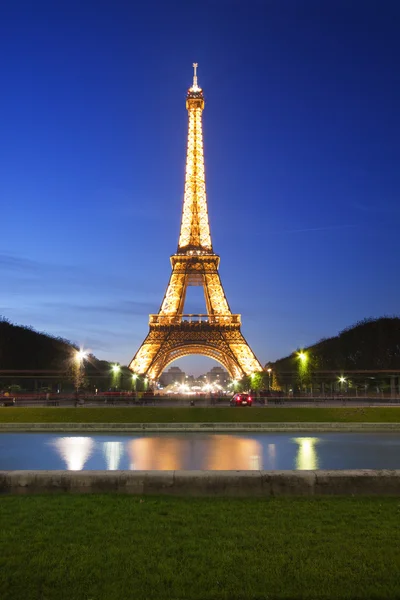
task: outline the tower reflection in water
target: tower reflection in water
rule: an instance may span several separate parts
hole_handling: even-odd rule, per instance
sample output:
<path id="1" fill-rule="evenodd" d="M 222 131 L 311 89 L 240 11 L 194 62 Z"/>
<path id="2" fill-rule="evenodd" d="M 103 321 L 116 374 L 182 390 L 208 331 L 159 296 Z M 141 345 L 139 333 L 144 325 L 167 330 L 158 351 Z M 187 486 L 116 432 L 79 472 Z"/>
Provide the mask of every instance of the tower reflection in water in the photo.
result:
<path id="1" fill-rule="evenodd" d="M 103 442 L 103 451 L 106 461 L 107 466 L 107 470 L 118 470 L 119 464 L 124 451 L 123 448 L 123 443 L 118 441 L 112 441 L 108 442 Z"/>
<path id="2" fill-rule="evenodd" d="M 257 470 L 262 469 L 261 444 L 255 440 L 226 435 L 214 435 L 193 438 L 165 437 L 149 437 L 136 439 L 129 442 L 128 448 L 131 464 L 131 469 L 140 470 L 174 470 L 189 469 L 212 470 Z"/>
<path id="3" fill-rule="evenodd" d="M 311 470 L 318 469 L 318 457 L 317 452 L 315 446 L 320 440 L 316 437 L 306 437 L 302 438 L 293 438 L 293 441 L 297 443 L 298 447 L 297 454 L 295 460 L 296 470 Z"/>
<path id="4" fill-rule="evenodd" d="M 51 443 L 56 449 L 59 454 L 64 460 L 67 466 L 67 470 L 82 470 L 84 465 L 93 452 L 94 446 L 94 441 L 89 437 L 63 437 L 57 439 Z"/>

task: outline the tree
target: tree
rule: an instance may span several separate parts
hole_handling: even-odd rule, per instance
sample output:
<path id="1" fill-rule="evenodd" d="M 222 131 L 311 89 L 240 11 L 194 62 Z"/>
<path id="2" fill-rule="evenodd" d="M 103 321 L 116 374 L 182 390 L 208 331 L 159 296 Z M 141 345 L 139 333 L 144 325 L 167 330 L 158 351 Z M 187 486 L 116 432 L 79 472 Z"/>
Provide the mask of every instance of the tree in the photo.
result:
<path id="1" fill-rule="evenodd" d="M 259 371 L 250 376 L 251 388 L 252 389 L 256 391 L 259 391 L 266 388 L 267 386 L 268 377 L 268 373 L 264 371 Z"/>

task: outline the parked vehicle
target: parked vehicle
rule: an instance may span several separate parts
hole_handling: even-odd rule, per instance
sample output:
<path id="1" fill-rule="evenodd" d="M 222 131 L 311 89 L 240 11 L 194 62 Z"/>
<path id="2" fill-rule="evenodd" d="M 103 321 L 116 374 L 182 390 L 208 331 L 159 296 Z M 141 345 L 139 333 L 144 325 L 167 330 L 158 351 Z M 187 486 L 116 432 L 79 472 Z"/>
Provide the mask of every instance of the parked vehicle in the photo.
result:
<path id="1" fill-rule="evenodd" d="M 238 393 L 234 395 L 230 401 L 230 405 L 233 406 L 252 406 L 253 400 L 253 399 L 251 395 L 246 393 Z"/>

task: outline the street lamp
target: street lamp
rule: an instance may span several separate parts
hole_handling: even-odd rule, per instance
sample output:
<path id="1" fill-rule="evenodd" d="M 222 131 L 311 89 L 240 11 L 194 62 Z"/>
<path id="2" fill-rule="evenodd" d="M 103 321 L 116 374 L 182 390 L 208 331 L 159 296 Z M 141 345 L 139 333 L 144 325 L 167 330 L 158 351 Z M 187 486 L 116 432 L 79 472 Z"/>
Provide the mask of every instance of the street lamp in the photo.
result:
<path id="1" fill-rule="evenodd" d="M 271 388 L 271 377 L 272 369 L 270 368 L 267 369 L 268 375 L 268 389 L 270 392 Z"/>
<path id="2" fill-rule="evenodd" d="M 305 352 L 301 351 L 298 353 L 298 357 L 302 364 L 306 363 L 307 359 L 307 354 Z"/>
<path id="3" fill-rule="evenodd" d="M 75 366 L 73 367 L 75 390 L 75 401 L 78 402 L 79 393 L 79 389 L 82 385 L 84 381 L 84 360 L 87 356 L 87 352 L 82 349 L 78 351 L 77 350 L 74 357 L 75 361 Z"/>
<path id="4" fill-rule="evenodd" d="M 300 383 L 301 393 L 303 390 L 303 379 L 304 377 L 307 373 L 307 368 L 308 356 L 306 352 L 302 351 L 301 351 L 299 352 L 298 352 L 297 356 L 299 360 L 299 371 Z"/>
<path id="5" fill-rule="evenodd" d="M 80 365 L 87 356 L 87 352 L 81 349 L 75 353 L 75 359 L 79 365 Z"/>
<path id="6" fill-rule="evenodd" d="M 113 391 L 117 391 L 120 387 L 121 373 L 121 369 L 120 365 L 116 364 L 113 364 L 111 368 L 111 386 L 113 389 Z"/>

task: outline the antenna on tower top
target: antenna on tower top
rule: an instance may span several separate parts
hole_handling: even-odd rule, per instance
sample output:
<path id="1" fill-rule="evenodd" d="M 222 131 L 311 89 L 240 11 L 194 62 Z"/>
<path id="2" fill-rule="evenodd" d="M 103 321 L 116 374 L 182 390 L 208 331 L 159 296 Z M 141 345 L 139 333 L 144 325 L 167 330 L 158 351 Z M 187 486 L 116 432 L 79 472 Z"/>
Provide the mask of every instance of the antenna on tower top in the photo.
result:
<path id="1" fill-rule="evenodd" d="M 193 63 L 194 72 L 193 81 L 193 90 L 197 90 L 198 89 L 197 78 L 197 71 L 198 63 Z"/>

